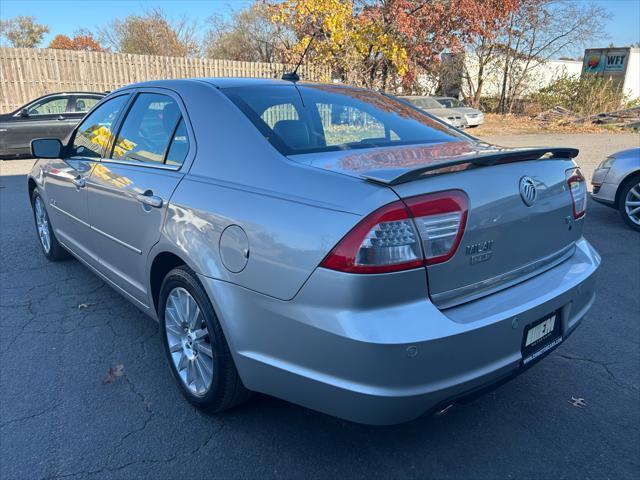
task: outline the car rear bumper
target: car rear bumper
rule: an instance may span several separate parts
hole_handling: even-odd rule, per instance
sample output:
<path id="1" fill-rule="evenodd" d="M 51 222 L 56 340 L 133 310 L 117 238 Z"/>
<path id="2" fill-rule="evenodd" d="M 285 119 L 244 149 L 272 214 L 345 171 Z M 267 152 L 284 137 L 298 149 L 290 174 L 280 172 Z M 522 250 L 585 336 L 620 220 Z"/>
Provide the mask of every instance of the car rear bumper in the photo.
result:
<path id="1" fill-rule="evenodd" d="M 268 297 L 229 283 L 201 277 L 220 318 L 242 380 L 248 388 L 288 400 L 342 418 L 368 424 L 391 424 L 406 421 L 517 374 L 522 370 L 521 345 L 525 326 L 555 311 L 559 312 L 562 336 L 566 338 L 576 327 L 594 301 L 596 272 L 601 259 L 585 239 L 581 239 L 573 256 L 558 266 L 513 287 L 478 300 L 442 311 L 435 308 L 426 295 L 426 273 L 421 269 L 389 275 L 356 276 L 318 268 L 294 299 L 287 302 Z"/>

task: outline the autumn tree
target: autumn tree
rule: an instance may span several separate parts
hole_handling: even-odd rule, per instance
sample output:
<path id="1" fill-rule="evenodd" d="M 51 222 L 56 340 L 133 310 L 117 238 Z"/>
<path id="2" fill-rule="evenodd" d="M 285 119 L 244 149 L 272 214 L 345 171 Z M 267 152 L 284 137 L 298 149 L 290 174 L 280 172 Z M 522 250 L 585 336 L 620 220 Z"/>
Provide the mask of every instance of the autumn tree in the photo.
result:
<path id="1" fill-rule="evenodd" d="M 443 53 L 454 54 L 462 52 L 466 42 L 475 36 L 482 35 L 490 38 L 495 35 L 507 17 L 519 4 L 519 0 L 377 0 L 364 2 L 364 14 L 374 15 L 383 26 L 383 31 L 395 36 L 408 52 L 408 74 L 403 83 L 407 88 L 415 84 L 420 73 L 432 73 L 440 68 L 441 57 Z"/>
<path id="2" fill-rule="evenodd" d="M 336 74 L 345 82 L 372 87 L 380 82 L 380 67 L 384 65 L 388 72 L 401 77 L 407 73 L 407 50 L 390 32 L 384 31 L 384 26 L 375 15 L 365 15 L 361 4 L 347 0 L 286 0 L 271 5 L 272 19 L 275 23 L 289 28 L 294 32 L 297 41 L 282 55 L 290 62 L 296 62 L 307 48 L 313 42 L 308 58 L 319 64 L 331 66 Z"/>
<path id="3" fill-rule="evenodd" d="M 162 9 L 154 9 L 142 15 L 132 15 L 120 20 L 116 20 L 99 30 L 100 37 L 103 44 L 120 53 L 172 56 L 193 56 L 199 54 L 199 45 L 195 23 L 183 18 L 172 22 Z"/>
<path id="4" fill-rule="evenodd" d="M 603 37 L 603 25 L 608 17 L 606 10 L 594 4 L 561 0 L 518 0 L 517 8 L 513 9 L 501 23 L 497 32 L 488 36 L 482 32 L 470 38 L 465 44 L 466 59 L 464 63 L 463 79 L 467 100 L 476 107 L 484 93 L 485 85 L 491 79 L 498 79 L 498 111 L 505 113 L 513 110 L 515 102 L 535 83 L 536 72 L 550 60 L 564 54 L 575 53 L 587 43 Z"/>
<path id="5" fill-rule="evenodd" d="M 59 34 L 51 41 L 48 48 L 65 50 L 88 51 L 93 51 L 100 52 L 105 50 L 93 36 L 91 33 L 85 30 L 80 30 L 75 32 L 73 38 L 68 37 L 67 35 Z"/>
<path id="6" fill-rule="evenodd" d="M 434 71 L 439 64 L 441 53 L 461 51 L 464 44 L 471 37 L 481 34 L 490 37 L 498 28 L 509 13 L 516 8 L 519 0 L 287 0 L 273 4 L 274 21 L 288 25 L 295 33 L 299 42 L 292 48 L 295 55 L 302 51 L 315 31 L 323 31 L 322 40 L 313 45 L 315 60 L 334 66 L 343 79 L 370 87 L 395 88 L 401 82 L 405 88 L 410 88 L 416 84 L 421 73 Z"/>
<path id="7" fill-rule="evenodd" d="M 515 101 L 526 88 L 536 67 L 542 66 L 549 60 L 568 50 L 581 48 L 599 38 L 604 38 L 603 26 L 609 16 L 607 10 L 595 4 L 561 0 L 520 0 L 519 8 L 511 13 L 503 31 L 496 39 L 495 47 L 499 52 L 501 68 L 501 86 L 498 110 L 502 113 L 511 112 Z"/>
<path id="8" fill-rule="evenodd" d="M 6 20 L 0 20 L 0 38 L 4 38 L 13 48 L 35 48 L 39 46 L 42 41 L 45 34 L 49 32 L 49 28 L 45 25 L 39 24 L 35 22 L 35 18 L 31 16 L 19 16 Z"/>
<path id="9" fill-rule="evenodd" d="M 288 28 L 271 21 L 271 14 L 267 5 L 263 2 L 257 2 L 247 9 L 236 12 L 230 18 L 226 19 L 219 15 L 211 17 L 209 21 L 209 29 L 205 37 L 204 53 L 208 58 L 244 61 L 253 61 L 270 63 L 282 61 L 282 52 L 290 47 L 295 39 Z"/>

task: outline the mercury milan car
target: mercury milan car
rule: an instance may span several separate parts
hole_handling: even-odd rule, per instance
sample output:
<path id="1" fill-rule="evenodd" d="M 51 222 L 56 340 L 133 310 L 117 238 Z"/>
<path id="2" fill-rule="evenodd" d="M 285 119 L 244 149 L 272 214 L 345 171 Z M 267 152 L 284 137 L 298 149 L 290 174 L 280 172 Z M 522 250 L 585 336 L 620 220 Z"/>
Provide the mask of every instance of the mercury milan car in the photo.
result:
<path id="1" fill-rule="evenodd" d="M 110 94 L 87 115 L 64 145 L 57 139 L 35 139 L 31 145 L 37 160 L 27 179 L 39 241 L 45 256 L 56 261 L 71 253 L 141 310 L 158 321 L 169 367 L 184 396 L 193 404 L 216 412 L 236 405 L 255 390 L 331 414 L 363 423 L 388 424 L 409 420 L 425 412 L 442 408 L 521 373 L 567 339 L 593 304 L 599 257 L 582 234 L 587 198 L 585 179 L 572 160 L 578 152 L 570 148 L 507 149 L 480 143 L 403 102 L 369 90 L 341 86 L 271 80 L 226 78 L 159 81 L 131 85 Z M 537 388 L 556 389 L 551 379 L 526 386 L 534 398 Z"/>
<path id="2" fill-rule="evenodd" d="M 445 108 L 450 109 L 461 114 L 464 118 L 468 127 L 475 127 L 484 123 L 484 113 L 478 109 L 466 106 L 464 103 L 459 100 L 452 97 L 433 97 L 437 102 Z"/>
<path id="3" fill-rule="evenodd" d="M 633 148 L 618 152 L 606 158 L 595 170 L 592 179 L 592 199 L 611 207 L 618 209 L 623 219 L 631 228 L 640 231 L 640 148 Z"/>
<path id="4" fill-rule="evenodd" d="M 104 93 L 88 92 L 67 92 L 47 95 L 36 99 L 12 112 L 7 114 L 0 115 L 0 158 L 9 158 L 30 155 L 30 143 L 32 139 L 40 137 L 53 137 L 62 140 L 72 131 L 74 127 L 90 108 L 94 106 L 104 95 Z"/>
<path id="5" fill-rule="evenodd" d="M 400 98 L 411 103 L 417 107 L 438 118 L 451 126 L 458 128 L 465 128 L 467 125 L 464 115 L 458 112 L 448 109 L 439 103 L 432 97 L 420 96 L 403 96 L 398 98 Z"/>

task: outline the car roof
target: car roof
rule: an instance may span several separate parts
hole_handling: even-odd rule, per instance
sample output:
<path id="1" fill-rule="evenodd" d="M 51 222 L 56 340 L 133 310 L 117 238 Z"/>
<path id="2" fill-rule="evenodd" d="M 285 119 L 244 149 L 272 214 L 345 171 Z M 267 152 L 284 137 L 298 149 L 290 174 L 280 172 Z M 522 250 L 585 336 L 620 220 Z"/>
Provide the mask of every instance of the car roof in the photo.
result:
<path id="1" fill-rule="evenodd" d="M 267 78 L 233 77 L 199 77 L 197 78 L 155 80 L 136 83 L 123 86 L 120 90 L 124 89 L 148 87 L 171 88 L 177 87 L 186 83 L 192 83 L 196 82 L 209 84 L 220 89 L 239 87 L 272 86 L 313 85 L 330 85 L 334 87 L 340 87 L 352 89 L 358 88 L 338 83 L 324 83 L 304 81 L 293 82 L 286 80 Z"/>
<path id="2" fill-rule="evenodd" d="M 37 98 L 45 98 L 50 96 L 67 95 L 86 95 L 105 96 L 108 92 L 81 91 L 65 91 L 63 92 L 57 92 L 49 93 Z"/>

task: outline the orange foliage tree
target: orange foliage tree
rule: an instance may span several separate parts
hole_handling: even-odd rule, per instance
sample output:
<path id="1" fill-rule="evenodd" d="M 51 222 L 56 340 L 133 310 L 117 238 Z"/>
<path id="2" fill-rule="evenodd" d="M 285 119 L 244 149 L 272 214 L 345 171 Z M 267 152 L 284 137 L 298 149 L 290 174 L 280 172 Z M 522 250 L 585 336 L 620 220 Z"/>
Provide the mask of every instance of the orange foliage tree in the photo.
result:
<path id="1" fill-rule="evenodd" d="M 315 61 L 331 65 L 345 81 L 362 84 L 368 87 L 380 86 L 384 88 L 397 86 L 400 82 L 406 87 L 416 82 L 418 73 L 433 71 L 439 63 L 441 54 L 459 52 L 466 41 L 478 35 L 489 36 L 497 34 L 511 12 L 517 8 L 521 0 L 286 0 L 282 1 L 266 0 L 274 12 L 273 21 L 289 27 L 300 41 L 293 49 L 295 53 L 301 52 L 308 43 L 308 37 L 320 29 L 325 35 L 315 42 L 311 56 Z"/>
<path id="2" fill-rule="evenodd" d="M 68 37 L 67 35 L 59 34 L 55 36 L 49 45 L 49 48 L 66 50 L 87 51 L 92 51 L 101 52 L 105 50 L 93 36 L 90 32 L 79 31 L 74 34 L 73 38 Z"/>

